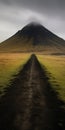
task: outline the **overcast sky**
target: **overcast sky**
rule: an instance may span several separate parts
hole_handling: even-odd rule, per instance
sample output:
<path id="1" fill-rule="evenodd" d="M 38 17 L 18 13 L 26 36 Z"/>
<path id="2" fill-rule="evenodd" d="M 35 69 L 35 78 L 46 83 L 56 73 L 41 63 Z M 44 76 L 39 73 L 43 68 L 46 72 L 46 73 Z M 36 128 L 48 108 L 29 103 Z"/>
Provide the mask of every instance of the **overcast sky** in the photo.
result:
<path id="1" fill-rule="evenodd" d="M 3 41 L 11 36 L 17 32 L 17 31 L 22 29 L 23 27 L 24 26 L 29 23 L 33 21 L 37 21 L 39 22 L 48 29 L 64 39 L 65 39 L 65 0 L 0 0 L 0 42 Z"/>

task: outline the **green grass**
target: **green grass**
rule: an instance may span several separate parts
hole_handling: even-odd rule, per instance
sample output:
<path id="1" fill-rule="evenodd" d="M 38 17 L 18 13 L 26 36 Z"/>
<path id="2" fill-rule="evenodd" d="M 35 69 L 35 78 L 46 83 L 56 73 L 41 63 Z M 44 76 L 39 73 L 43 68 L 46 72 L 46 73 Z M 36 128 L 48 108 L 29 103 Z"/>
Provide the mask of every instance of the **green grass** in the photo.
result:
<path id="1" fill-rule="evenodd" d="M 39 55 L 41 54 L 37 55 L 38 59 L 42 65 L 43 66 L 45 66 L 47 74 L 48 74 L 49 80 L 53 88 L 59 93 L 59 97 L 63 99 L 64 101 L 65 99 L 65 56 L 58 56 L 42 55 L 43 54 Z M 18 72 L 19 74 L 20 69 L 23 68 L 24 64 L 26 63 L 30 56 L 30 54 L 15 53 L 0 53 L 0 93 L 1 93 L 0 95 L 4 94 L 4 91 L 5 89 L 13 78 L 14 78 L 14 74 L 15 76 Z"/>
<path id="2" fill-rule="evenodd" d="M 0 95 L 4 94 L 4 90 L 10 82 L 14 77 L 14 75 L 16 75 L 20 70 L 20 68 L 21 70 L 28 59 L 30 55 L 28 54 L 18 54 L 14 53 L 16 54 L 12 53 L 1 53 L 0 56 L 0 92 L 1 94 Z"/>
<path id="3" fill-rule="evenodd" d="M 46 69 L 49 79 L 50 82 L 53 88 L 57 91 L 59 95 L 57 95 L 61 98 L 63 99 L 61 100 L 65 100 L 65 56 L 51 56 L 37 55 L 38 59 L 42 65 L 43 66 L 44 65 Z"/>

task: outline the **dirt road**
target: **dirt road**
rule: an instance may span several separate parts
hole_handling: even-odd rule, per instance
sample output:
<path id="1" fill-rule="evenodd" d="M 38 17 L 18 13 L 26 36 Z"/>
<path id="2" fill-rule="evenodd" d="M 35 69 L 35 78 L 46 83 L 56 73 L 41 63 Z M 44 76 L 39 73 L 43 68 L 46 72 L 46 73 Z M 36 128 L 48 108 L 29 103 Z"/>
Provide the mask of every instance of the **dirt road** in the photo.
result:
<path id="1" fill-rule="evenodd" d="M 63 107 L 65 104 L 63 104 L 63 102 L 58 99 L 57 94 L 52 88 L 49 83 L 48 81 L 48 77 L 46 75 L 45 70 L 41 68 L 40 64 L 37 59 L 35 55 L 32 55 L 30 59 L 26 64 L 24 67 L 17 76 L 12 82 L 8 89 L 7 88 L 6 93 L 0 100 L 0 130 L 56 130 L 54 129 L 61 130 L 65 130 L 64 121 L 65 123 L 65 113 L 63 109 Z"/>

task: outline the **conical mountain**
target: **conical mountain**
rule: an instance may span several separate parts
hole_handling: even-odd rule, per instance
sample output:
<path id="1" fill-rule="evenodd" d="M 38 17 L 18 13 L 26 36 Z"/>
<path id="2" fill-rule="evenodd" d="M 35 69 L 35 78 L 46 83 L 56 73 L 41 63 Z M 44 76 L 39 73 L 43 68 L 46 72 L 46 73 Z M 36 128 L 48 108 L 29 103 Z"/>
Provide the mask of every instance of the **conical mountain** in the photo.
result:
<path id="1" fill-rule="evenodd" d="M 45 28 L 45 27 L 38 23 L 33 22 L 29 24 L 24 27 L 23 28 L 23 29 L 19 31 L 13 36 L 0 44 L 0 52 L 33 52 L 31 51 L 37 52 L 41 52 L 45 54 L 65 54 L 65 41 L 54 34 L 50 31 Z"/>

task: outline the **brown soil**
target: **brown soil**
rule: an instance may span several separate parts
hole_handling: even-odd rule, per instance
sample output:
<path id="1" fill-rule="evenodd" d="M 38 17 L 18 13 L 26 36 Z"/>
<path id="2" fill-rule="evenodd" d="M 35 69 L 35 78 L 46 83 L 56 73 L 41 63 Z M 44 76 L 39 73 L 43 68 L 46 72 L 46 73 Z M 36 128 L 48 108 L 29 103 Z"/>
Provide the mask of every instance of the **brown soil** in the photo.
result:
<path id="1" fill-rule="evenodd" d="M 12 82 L 8 89 L 7 88 L 6 93 L 0 100 L 0 130 L 56 130 L 65 130 L 65 112 L 63 108 L 64 108 L 65 104 L 61 101 L 58 98 L 57 93 L 53 90 L 48 81 L 48 77 L 46 75 L 45 70 L 42 69 L 40 64 L 37 59 L 35 55 L 32 55 L 30 59 L 14 80 Z"/>

